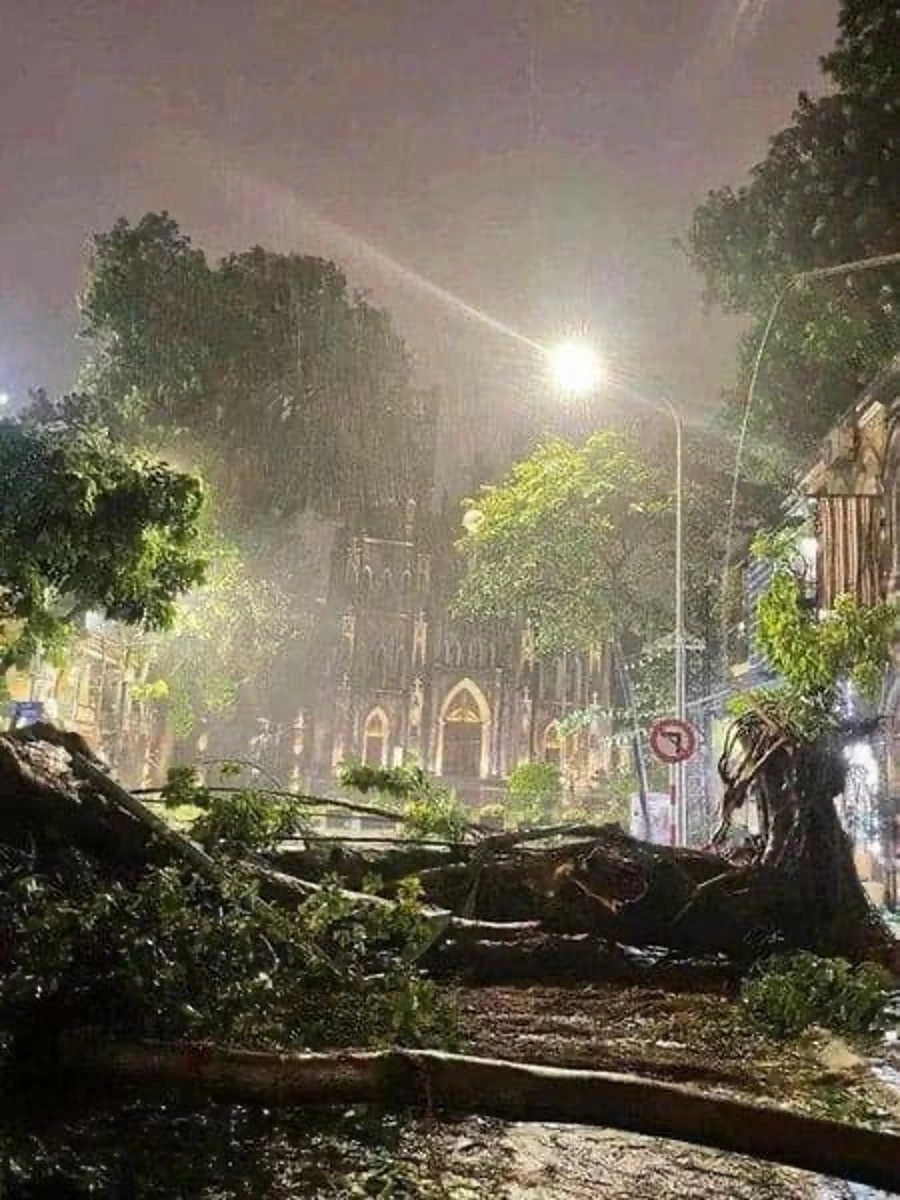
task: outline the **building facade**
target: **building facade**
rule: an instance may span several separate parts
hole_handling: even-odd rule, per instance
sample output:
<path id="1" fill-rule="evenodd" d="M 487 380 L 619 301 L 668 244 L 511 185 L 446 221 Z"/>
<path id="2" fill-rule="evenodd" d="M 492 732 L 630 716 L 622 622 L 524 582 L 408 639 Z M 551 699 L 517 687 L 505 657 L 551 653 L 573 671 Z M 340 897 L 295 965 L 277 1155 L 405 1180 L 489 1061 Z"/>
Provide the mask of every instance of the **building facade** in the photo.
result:
<path id="1" fill-rule="evenodd" d="M 604 648 L 547 661 L 538 659 L 528 626 L 477 627 L 455 619 L 450 613 L 457 583 L 457 567 L 448 520 L 424 511 L 411 499 L 400 512 L 380 516 L 380 533 L 346 530 L 336 539 L 326 609 L 331 618 L 321 624 L 315 693 L 293 716 L 294 735 L 280 765 L 321 790 L 329 790 L 339 763 L 353 761 L 388 766 L 411 760 L 450 783 L 473 804 L 496 799 L 499 786 L 517 764 L 538 759 L 557 765 L 571 791 L 583 792 L 609 764 L 609 731 L 600 719 L 566 738 L 559 723 L 574 711 L 610 708 L 610 656 Z"/>
<path id="2" fill-rule="evenodd" d="M 140 698 L 140 669 L 135 666 L 128 639 L 113 625 L 97 628 L 85 628 L 77 640 L 65 667 L 56 667 L 44 660 L 35 660 L 28 671 L 11 670 L 6 679 L 12 713 L 22 703 L 38 704 L 45 718 L 80 733 L 101 756 L 114 765 L 122 778 L 137 786 L 156 774 L 157 760 L 164 750 L 153 705 Z"/>

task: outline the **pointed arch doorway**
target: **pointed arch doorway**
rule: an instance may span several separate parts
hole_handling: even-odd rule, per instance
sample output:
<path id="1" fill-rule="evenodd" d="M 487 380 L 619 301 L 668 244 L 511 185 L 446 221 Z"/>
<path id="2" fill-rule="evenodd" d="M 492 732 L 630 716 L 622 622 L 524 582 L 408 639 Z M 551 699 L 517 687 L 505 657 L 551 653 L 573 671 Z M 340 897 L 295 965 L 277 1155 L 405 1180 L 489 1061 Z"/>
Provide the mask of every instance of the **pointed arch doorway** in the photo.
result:
<path id="1" fill-rule="evenodd" d="M 455 686 L 447 696 L 441 708 L 439 729 L 437 774 L 458 778 L 485 778 L 489 773 L 489 745 L 490 711 L 484 695 L 472 681 L 465 679 Z"/>

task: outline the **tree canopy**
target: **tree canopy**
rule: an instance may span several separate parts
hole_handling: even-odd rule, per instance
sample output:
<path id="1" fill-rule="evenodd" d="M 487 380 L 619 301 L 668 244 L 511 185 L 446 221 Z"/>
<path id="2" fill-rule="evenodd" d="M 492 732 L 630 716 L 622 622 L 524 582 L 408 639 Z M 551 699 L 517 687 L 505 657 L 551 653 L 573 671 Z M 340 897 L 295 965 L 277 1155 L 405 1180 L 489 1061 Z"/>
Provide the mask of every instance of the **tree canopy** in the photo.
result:
<path id="1" fill-rule="evenodd" d="M 749 372 L 773 303 L 789 279 L 797 273 L 900 251 L 900 12 L 894 0 L 843 0 L 838 45 L 822 62 L 831 90 L 818 100 L 801 93 L 791 124 L 772 138 L 766 158 L 752 168 L 747 184 L 712 191 L 696 211 L 687 238 L 687 254 L 704 279 L 707 301 L 752 320 L 741 346 L 736 407 L 742 405 Z M 790 292 L 774 327 L 761 372 L 753 428 L 769 447 L 786 437 L 795 450 L 805 451 L 847 407 L 900 342 L 899 265 L 811 282 Z"/>
<path id="2" fill-rule="evenodd" d="M 634 446 L 619 433 L 603 432 L 591 436 L 581 447 L 563 439 L 543 443 L 499 485 L 486 488 L 467 505 L 473 515 L 467 519 L 468 531 L 461 544 L 466 568 L 457 605 L 461 613 L 475 619 L 526 619 L 534 626 L 537 649 L 543 653 L 586 649 L 608 639 L 660 630 L 670 605 L 659 575 L 668 566 L 671 541 L 668 486 L 661 481 L 655 468 L 641 459 Z"/>
<path id="3" fill-rule="evenodd" d="M 306 528 L 320 514 L 353 522 L 418 494 L 430 468 L 432 400 L 414 389 L 411 359 L 388 314 L 353 292 L 336 264 L 311 256 L 272 253 L 259 247 L 211 263 L 167 213 L 148 213 L 134 225 L 123 219 L 93 239 L 89 269 L 80 302 L 89 354 L 82 373 L 82 395 L 67 402 L 66 420 L 106 429 L 121 442 L 174 455 L 201 470 L 216 503 L 203 531 L 211 564 L 207 586 L 180 609 L 173 637 L 147 639 L 151 678 L 168 686 L 168 709 L 182 732 L 198 720 L 233 709 L 242 681 L 261 680 L 289 642 L 295 651 L 308 634 L 321 592 L 322 563 L 316 536 Z"/>
<path id="4" fill-rule="evenodd" d="M 205 562 L 198 550 L 198 530 L 204 495 L 198 478 L 118 446 L 105 432 L 62 422 L 38 423 L 7 420 L 0 422 L 0 612 L 4 633 L 3 668 L 27 662 L 37 650 L 59 650 L 77 617 L 95 609 L 110 619 L 160 629 L 171 626 L 178 597 L 203 580 Z"/>
<path id="5" fill-rule="evenodd" d="M 148 213 L 134 226 L 124 219 L 94 238 L 87 281 L 81 297 L 84 336 L 92 349 L 82 382 L 109 424 L 169 446 L 177 436 L 217 481 L 238 528 L 264 515 L 289 515 L 305 509 L 362 511 L 406 496 L 410 477 L 423 463 L 420 443 L 429 401 L 413 388 L 411 359 L 388 314 L 349 289 L 346 278 L 334 263 L 310 256 L 276 254 L 257 247 L 211 265 L 167 213 Z"/>
<path id="6" fill-rule="evenodd" d="M 308 632 L 291 599 L 276 580 L 254 576 L 235 544 L 223 538 L 210 520 L 203 521 L 201 543 L 207 567 L 203 584 L 180 602 L 172 626 L 164 632 L 143 629 L 136 633 L 133 647 L 146 665 L 145 695 L 163 701 L 175 736 L 184 737 L 203 721 L 232 712 L 243 684 L 264 674 L 279 649 Z"/>

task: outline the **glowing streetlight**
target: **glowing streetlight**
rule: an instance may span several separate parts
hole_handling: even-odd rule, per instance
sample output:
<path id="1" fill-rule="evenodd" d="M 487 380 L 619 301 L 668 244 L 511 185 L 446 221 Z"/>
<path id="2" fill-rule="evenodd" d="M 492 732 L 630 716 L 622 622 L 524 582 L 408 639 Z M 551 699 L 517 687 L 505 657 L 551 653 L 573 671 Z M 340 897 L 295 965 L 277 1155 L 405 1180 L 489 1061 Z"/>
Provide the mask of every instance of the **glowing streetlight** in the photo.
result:
<path id="1" fill-rule="evenodd" d="M 0 408 L 6 407 L 9 403 L 10 397 L 8 393 L 4 391 L 0 391 Z"/>
<path id="2" fill-rule="evenodd" d="M 579 342 L 567 341 L 549 350 L 548 355 L 550 373 L 555 385 L 561 392 L 576 396 L 583 396 L 595 391 L 605 378 L 606 373 L 603 361 L 589 345 Z"/>

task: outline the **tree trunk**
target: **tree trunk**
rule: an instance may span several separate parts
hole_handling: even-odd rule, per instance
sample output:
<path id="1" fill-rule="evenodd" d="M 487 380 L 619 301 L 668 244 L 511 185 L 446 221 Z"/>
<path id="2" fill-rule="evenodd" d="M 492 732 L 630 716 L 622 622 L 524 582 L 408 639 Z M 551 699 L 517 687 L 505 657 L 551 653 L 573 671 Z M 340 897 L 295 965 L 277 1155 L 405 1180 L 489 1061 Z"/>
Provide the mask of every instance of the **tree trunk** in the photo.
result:
<path id="1" fill-rule="evenodd" d="M 64 1037 L 59 1049 L 58 1064 L 77 1079 L 89 1076 L 211 1093 L 239 1102 L 275 1105 L 366 1103 L 489 1116 L 507 1120 L 598 1125 L 735 1152 L 888 1190 L 900 1189 L 900 1137 L 726 1098 L 706 1095 L 686 1087 L 600 1072 L 542 1067 L 428 1051 L 394 1050 L 381 1052 L 292 1055 L 158 1044 L 123 1044 L 100 1042 L 83 1033 Z"/>

